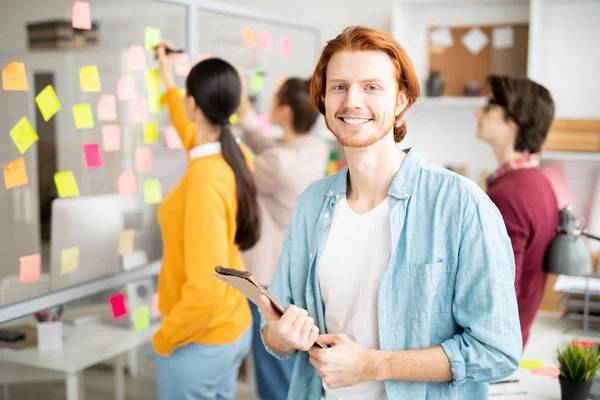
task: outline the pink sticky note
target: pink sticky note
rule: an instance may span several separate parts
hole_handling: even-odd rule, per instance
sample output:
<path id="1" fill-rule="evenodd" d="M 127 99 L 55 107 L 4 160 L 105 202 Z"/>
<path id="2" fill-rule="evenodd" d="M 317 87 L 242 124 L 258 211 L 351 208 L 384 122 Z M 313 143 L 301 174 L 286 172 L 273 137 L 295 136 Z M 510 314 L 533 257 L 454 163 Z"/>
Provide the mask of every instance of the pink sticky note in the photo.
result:
<path id="1" fill-rule="evenodd" d="M 128 314 L 125 296 L 122 292 L 117 294 L 110 297 L 110 302 L 112 310 L 113 315 L 116 320 Z"/>
<path id="2" fill-rule="evenodd" d="M 259 115 L 258 118 L 259 126 L 259 130 L 262 134 L 266 136 L 270 136 L 271 134 L 271 127 L 269 119 L 266 115 Z"/>
<path id="3" fill-rule="evenodd" d="M 281 48 L 281 54 L 286 57 L 292 57 L 294 52 L 293 47 L 293 42 L 291 38 L 286 36 L 287 37 L 282 37 L 280 42 Z"/>
<path id="4" fill-rule="evenodd" d="M 165 144 L 168 149 L 181 149 L 183 146 L 182 142 L 174 127 L 172 126 L 168 126 L 164 131 L 164 136 Z"/>
<path id="5" fill-rule="evenodd" d="M 90 30 L 92 26 L 91 23 L 91 19 L 90 6 L 88 2 L 80 1 L 74 1 L 72 8 L 72 24 L 73 28 L 81 29 Z"/>
<path id="6" fill-rule="evenodd" d="M 132 123 L 144 124 L 148 122 L 148 111 L 146 98 L 137 98 L 139 99 L 134 99 L 130 101 L 130 117 Z"/>
<path id="7" fill-rule="evenodd" d="M 192 68 L 191 64 L 191 60 L 188 53 L 179 53 L 175 55 L 174 64 L 174 71 L 175 75 L 182 76 L 187 76 Z"/>
<path id="8" fill-rule="evenodd" d="M 41 258 L 40 254 L 35 254 L 27 256 L 20 257 L 20 274 L 19 283 L 26 283 L 36 281 L 39 279 L 40 273 L 40 266 Z"/>
<path id="9" fill-rule="evenodd" d="M 117 82 L 117 93 L 119 100 L 123 101 L 130 100 L 137 98 L 137 93 L 134 78 L 130 75 L 124 75 L 119 78 Z"/>
<path id="10" fill-rule="evenodd" d="M 83 148 L 85 158 L 85 162 L 88 169 L 93 169 L 102 168 L 103 164 L 102 157 L 100 151 L 100 145 L 97 143 L 84 143 Z"/>
<path id="11" fill-rule="evenodd" d="M 271 36 L 268 31 L 260 31 L 258 35 L 258 46 L 261 51 L 266 52 L 271 52 L 273 49 L 272 41 Z"/>
<path id="12" fill-rule="evenodd" d="M 129 169 L 124 171 L 119 175 L 118 180 L 118 189 L 120 194 L 125 195 L 132 195 L 137 193 L 137 187 L 134 170 Z"/>
<path id="13" fill-rule="evenodd" d="M 538 368 L 534 370 L 532 370 L 532 373 L 536 375 L 545 376 L 555 378 L 555 379 L 559 377 L 560 373 L 560 371 L 558 367 L 554 366 L 544 366 Z"/>
<path id="14" fill-rule="evenodd" d="M 211 54 L 209 53 L 200 53 L 198 56 L 197 61 L 200 62 L 206 59 L 211 58 Z"/>
<path id="15" fill-rule="evenodd" d="M 98 99 L 97 106 L 97 116 L 99 121 L 116 121 L 117 117 L 116 103 L 116 99 L 114 95 L 103 95 Z"/>
<path id="16" fill-rule="evenodd" d="M 103 146 L 103 151 L 108 152 L 120 151 L 121 145 L 121 127 L 118 125 L 104 125 L 102 126 Z"/>
<path id="17" fill-rule="evenodd" d="M 154 293 L 152 297 L 152 316 L 160 316 L 161 314 L 159 308 L 159 300 L 158 293 Z"/>
<path id="18" fill-rule="evenodd" d="M 152 161 L 152 151 L 150 147 L 139 147 L 135 149 L 135 167 L 137 171 L 141 173 L 144 172 L 151 172 L 153 164 Z"/>
<path id="19" fill-rule="evenodd" d="M 146 71 L 146 53 L 144 47 L 140 45 L 133 45 L 128 48 L 128 69 L 131 71 Z"/>

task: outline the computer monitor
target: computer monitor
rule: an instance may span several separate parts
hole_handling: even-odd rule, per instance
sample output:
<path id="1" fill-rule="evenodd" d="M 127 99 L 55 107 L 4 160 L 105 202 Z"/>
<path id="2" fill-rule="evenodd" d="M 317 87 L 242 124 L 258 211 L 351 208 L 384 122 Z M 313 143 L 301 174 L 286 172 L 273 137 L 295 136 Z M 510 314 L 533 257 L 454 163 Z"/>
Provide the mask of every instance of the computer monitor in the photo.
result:
<path id="1" fill-rule="evenodd" d="M 55 199 L 52 205 L 51 242 L 50 289 L 54 290 L 106 276 L 121 270 L 121 258 L 119 254 L 119 242 L 121 232 L 127 229 L 135 229 L 134 250 L 147 252 L 148 261 L 160 258 L 162 251 L 160 232 L 156 219 L 156 206 L 146 206 L 140 196 L 127 196 L 115 194 Z M 79 247 L 79 264 L 75 271 L 63 274 L 61 270 L 61 254 L 63 250 L 72 247 Z"/>

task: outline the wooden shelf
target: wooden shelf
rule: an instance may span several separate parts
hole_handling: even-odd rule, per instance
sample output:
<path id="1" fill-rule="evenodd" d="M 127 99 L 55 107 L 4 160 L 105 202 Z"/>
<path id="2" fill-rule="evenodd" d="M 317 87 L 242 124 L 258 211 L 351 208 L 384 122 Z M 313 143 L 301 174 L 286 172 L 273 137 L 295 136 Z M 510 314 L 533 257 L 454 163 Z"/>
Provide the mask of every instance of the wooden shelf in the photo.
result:
<path id="1" fill-rule="evenodd" d="M 596 161 L 600 162 L 600 152 L 584 152 L 562 151 L 542 151 L 541 155 L 541 159 L 545 161 Z"/>
<path id="2" fill-rule="evenodd" d="M 415 106 L 454 106 L 477 107 L 482 105 L 486 102 L 484 97 L 456 97 L 450 96 L 432 97 L 428 97 L 424 96 L 417 99 Z"/>

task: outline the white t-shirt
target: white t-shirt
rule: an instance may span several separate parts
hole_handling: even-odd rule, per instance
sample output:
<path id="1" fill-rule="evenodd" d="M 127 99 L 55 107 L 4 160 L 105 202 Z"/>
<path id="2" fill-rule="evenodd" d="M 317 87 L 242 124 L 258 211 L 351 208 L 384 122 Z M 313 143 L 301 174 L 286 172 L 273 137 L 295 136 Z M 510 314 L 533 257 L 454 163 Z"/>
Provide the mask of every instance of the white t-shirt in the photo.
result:
<path id="1" fill-rule="evenodd" d="M 362 347 L 370 349 L 380 349 L 378 325 L 378 301 L 381 282 L 388 266 L 391 249 L 391 231 L 389 218 L 390 210 L 388 198 L 367 213 L 359 214 L 353 211 L 344 196 L 335 206 L 333 218 L 322 243 L 318 261 L 318 275 L 324 303 L 327 333 L 334 334 L 343 333 Z M 324 382 L 325 398 L 329 400 L 376 399 L 386 399 L 384 382 L 368 381 L 352 387 L 330 390 Z"/>

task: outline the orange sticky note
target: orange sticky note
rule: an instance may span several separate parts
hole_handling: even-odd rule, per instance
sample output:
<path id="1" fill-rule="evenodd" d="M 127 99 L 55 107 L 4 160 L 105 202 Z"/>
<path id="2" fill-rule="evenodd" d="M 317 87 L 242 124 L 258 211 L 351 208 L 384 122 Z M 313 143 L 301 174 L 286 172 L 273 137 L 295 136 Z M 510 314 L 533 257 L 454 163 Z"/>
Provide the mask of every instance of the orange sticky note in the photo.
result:
<path id="1" fill-rule="evenodd" d="M 182 76 L 187 76 L 192 68 L 191 61 L 190 57 L 188 53 L 179 53 L 175 55 L 174 64 L 174 71 L 175 75 Z"/>
<path id="2" fill-rule="evenodd" d="M 20 157 L 5 167 L 4 168 L 4 175 L 5 185 L 7 189 L 9 189 L 27 184 L 28 180 L 24 158 Z"/>
<path id="3" fill-rule="evenodd" d="M 16 125 L 10 130 L 10 135 L 19 151 L 22 154 L 24 154 L 30 146 L 34 144 L 39 138 L 37 134 L 26 117 L 22 117 Z"/>
<path id="4" fill-rule="evenodd" d="M 202 53 L 198 54 L 197 62 L 200 62 L 209 58 L 211 58 L 211 54 L 209 53 Z"/>
<path id="5" fill-rule="evenodd" d="M 162 191 L 160 183 L 158 179 L 148 179 L 144 181 L 144 197 L 146 204 L 152 205 L 159 204 L 162 200 Z"/>
<path id="6" fill-rule="evenodd" d="M 94 123 L 92 111 L 90 103 L 82 103 L 80 104 L 74 104 L 72 108 L 73 116 L 75 125 L 77 129 L 89 129 L 94 128 Z"/>
<path id="7" fill-rule="evenodd" d="M 144 136 L 144 143 L 146 144 L 150 144 L 154 143 L 158 141 L 158 124 L 155 122 L 152 122 L 144 124 L 143 130 Z"/>
<path id="8" fill-rule="evenodd" d="M 97 117 L 99 121 L 116 121 L 117 117 L 116 100 L 115 95 L 101 95 L 97 103 Z"/>
<path id="9" fill-rule="evenodd" d="M 168 149 L 179 149 L 183 148 L 183 144 L 177 132 L 173 126 L 168 126 L 164 131 L 164 136 L 165 144 Z"/>
<path id="10" fill-rule="evenodd" d="M 144 124 L 148 121 L 148 113 L 147 102 L 145 98 L 137 98 L 139 99 L 134 99 L 130 101 L 130 113 L 131 123 Z"/>
<path id="11" fill-rule="evenodd" d="M 272 41 L 271 36 L 268 31 L 260 31 L 258 35 L 258 46 L 261 51 L 266 52 L 271 52 L 273 49 Z"/>
<path id="12" fill-rule="evenodd" d="M 74 1 L 72 8 L 72 24 L 73 28 L 89 30 L 92 28 L 91 19 L 90 6 L 88 2 L 80 1 Z"/>
<path id="13" fill-rule="evenodd" d="M 80 68 L 79 73 L 81 90 L 84 92 L 101 92 L 101 85 L 97 66 L 93 65 L 88 65 Z"/>
<path id="14" fill-rule="evenodd" d="M 146 53 L 144 47 L 140 45 L 133 45 L 128 48 L 128 69 L 131 71 L 144 71 L 146 68 Z"/>
<path id="15" fill-rule="evenodd" d="M 139 147 L 135 149 L 134 160 L 135 158 L 135 167 L 137 171 L 141 173 L 146 172 L 152 172 L 152 149 L 149 147 Z"/>
<path id="16" fill-rule="evenodd" d="M 159 308 L 159 298 L 158 293 L 154 293 L 152 297 L 152 316 L 156 317 L 161 315 Z"/>
<path id="17" fill-rule="evenodd" d="M 121 195 L 133 195 L 137 193 L 137 186 L 135 178 L 135 174 L 133 170 L 129 169 L 131 170 L 126 170 L 121 173 L 118 178 L 118 190 Z"/>
<path id="18" fill-rule="evenodd" d="M 294 51 L 292 38 L 288 37 L 282 37 L 280 42 L 281 50 L 281 54 L 285 57 L 289 57 L 293 56 Z"/>
<path id="19" fill-rule="evenodd" d="M 132 100 L 137 98 L 137 94 L 135 82 L 131 75 L 125 75 L 120 77 L 117 81 L 117 95 L 119 100 L 123 101 Z"/>
<path id="20" fill-rule="evenodd" d="M 79 263 L 79 247 L 72 247 L 70 248 L 66 248 L 61 251 L 61 273 L 62 275 L 76 271 L 78 267 Z"/>
<path id="21" fill-rule="evenodd" d="M 249 28 L 243 28 L 243 36 L 245 44 L 249 47 L 252 48 L 256 47 L 256 41 L 255 34 L 253 30 Z"/>
<path id="22" fill-rule="evenodd" d="M 52 86 L 48 84 L 36 97 L 36 103 L 44 120 L 47 121 L 55 115 L 61 108 L 61 104 Z"/>
<path id="23" fill-rule="evenodd" d="M 28 91 L 28 84 L 25 67 L 23 63 L 19 62 L 12 62 L 3 69 L 2 78 L 2 85 L 4 90 L 13 91 Z"/>
<path id="24" fill-rule="evenodd" d="M 102 126 L 103 146 L 103 151 L 108 152 L 120 151 L 121 145 L 121 129 L 119 125 L 104 125 Z"/>
<path id="25" fill-rule="evenodd" d="M 20 274 L 19 283 L 26 283 L 35 281 L 39 280 L 40 272 L 40 268 L 41 258 L 40 254 L 35 254 L 27 256 L 20 257 Z"/>
<path id="26" fill-rule="evenodd" d="M 67 197 L 79 196 L 79 191 L 74 175 L 72 171 L 63 171 L 55 174 L 54 177 L 55 184 L 57 188 L 58 193 L 60 198 Z"/>

